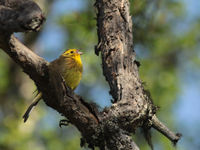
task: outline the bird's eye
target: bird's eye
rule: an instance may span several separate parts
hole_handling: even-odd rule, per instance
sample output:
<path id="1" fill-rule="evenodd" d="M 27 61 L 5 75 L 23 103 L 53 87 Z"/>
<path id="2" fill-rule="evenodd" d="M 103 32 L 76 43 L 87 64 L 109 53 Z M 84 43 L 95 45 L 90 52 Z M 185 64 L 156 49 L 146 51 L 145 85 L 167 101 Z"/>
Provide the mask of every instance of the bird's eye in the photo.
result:
<path id="1" fill-rule="evenodd" d="M 75 52 L 73 51 L 70 52 L 71 54 Z"/>

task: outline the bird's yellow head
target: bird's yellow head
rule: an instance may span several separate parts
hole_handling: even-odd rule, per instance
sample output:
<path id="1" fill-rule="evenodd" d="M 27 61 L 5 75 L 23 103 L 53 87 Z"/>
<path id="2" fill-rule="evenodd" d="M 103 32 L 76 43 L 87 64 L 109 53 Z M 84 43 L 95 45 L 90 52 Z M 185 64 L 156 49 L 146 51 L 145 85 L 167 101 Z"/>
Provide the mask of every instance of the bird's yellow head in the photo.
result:
<path id="1" fill-rule="evenodd" d="M 70 58 L 68 57 L 76 59 L 80 58 L 80 55 L 84 54 L 83 53 L 76 49 L 69 49 L 65 51 L 62 55 L 62 56 L 66 57 Z"/>
<path id="2" fill-rule="evenodd" d="M 69 59 L 75 60 L 75 62 L 76 62 L 81 65 L 82 65 L 80 54 L 81 56 L 83 53 L 76 49 L 69 49 L 65 51 L 61 56 L 62 57 L 67 60 L 68 60 L 69 63 Z"/>

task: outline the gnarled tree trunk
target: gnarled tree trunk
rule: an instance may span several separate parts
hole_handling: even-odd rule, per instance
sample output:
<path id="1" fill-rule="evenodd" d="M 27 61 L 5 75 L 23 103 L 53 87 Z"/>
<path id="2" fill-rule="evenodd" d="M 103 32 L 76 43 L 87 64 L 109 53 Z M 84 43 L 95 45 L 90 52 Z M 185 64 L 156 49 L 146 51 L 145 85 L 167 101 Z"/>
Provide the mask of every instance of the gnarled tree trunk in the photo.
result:
<path id="1" fill-rule="evenodd" d="M 82 135 L 82 144 L 88 143 L 89 147 L 93 148 L 96 146 L 103 150 L 105 149 L 114 150 L 122 149 L 129 150 L 137 150 L 139 149 L 131 137 L 131 133 L 134 133 L 135 129 L 139 127 L 145 128 L 147 130 L 153 127 L 162 133 L 173 142 L 176 143 L 181 136 L 172 132 L 158 120 L 155 114 L 156 112 L 156 108 L 145 91 L 138 75 L 138 63 L 135 59 L 135 54 L 133 49 L 132 26 L 132 19 L 129 13 L 129 0 L 96 0 L 95 6 L 97 9 L 97 22 L 99 43 L 95 48 L 96 55 L 97 54 L 101 53 L 103 70 L 104 75 L 110 86 L 110 93 L 113 98 L 113 105 L 98 113 L 96 106 L 89 104 L 80 97 L 72 92 L 65 84 L 61 76 L 53 70 L 48 69 L 48 62 L 38 56 L 25 46 L 13 36 L 12 32 L 17 32 L 38 31 L 44 20 L 44 18 L 41 10 L 36 3 L 30 0 L 0 0 L 0 48 L 4 50 L 13 60 L 23 68 L 24 72 L 28 74 L 35 82 L 38 88 L 43 94 L 43 98 L 46 104 L 56 110 L 63 115 L 74 125 L 78 128 Z"/>

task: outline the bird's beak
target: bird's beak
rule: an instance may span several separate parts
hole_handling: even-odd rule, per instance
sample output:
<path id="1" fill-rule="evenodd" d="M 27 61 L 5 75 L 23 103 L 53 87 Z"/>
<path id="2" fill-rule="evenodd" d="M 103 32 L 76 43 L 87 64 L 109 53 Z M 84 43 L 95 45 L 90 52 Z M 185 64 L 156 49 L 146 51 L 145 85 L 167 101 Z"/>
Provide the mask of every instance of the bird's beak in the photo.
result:
<path id="1" fill-rule="evenodd" d="M 79 51 L 78 50 L 78 54 L 81 55 L 84 53 Z"/>

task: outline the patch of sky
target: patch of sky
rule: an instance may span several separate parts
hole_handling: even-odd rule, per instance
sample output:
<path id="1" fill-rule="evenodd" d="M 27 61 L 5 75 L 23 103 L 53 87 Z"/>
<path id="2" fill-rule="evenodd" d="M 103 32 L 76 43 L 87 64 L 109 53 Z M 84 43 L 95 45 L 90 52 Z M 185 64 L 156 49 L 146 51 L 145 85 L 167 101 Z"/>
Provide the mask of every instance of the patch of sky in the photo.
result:
<path id="1" fill-rule="evenodd" d="M 49 61 L 54 59 L 60 55 L 66 47 L 65 43 L 67 38 L 67 33 L 63 32 L 63 29 L 57 25 L 53 23 L 49 23 L 44 29 L 42 33 L 38 39 L 38 40 L 37 44 L 40 49 L 40 55 Z"/>
<path id="2" fill-rule="evenodd" d="M 87 5 L 87 1 L 79 0 L 57 0 L 54 4 L 52 8 L 51 15 L 53 14 L 54 16 L 58 16 L 69 13 L 75 11 L 80 11 L 85 9 Z"/>
<path id="3" fill-rule="evenodd" d="M 52 7 L 52 11 L 50 13 L 47 17 L 47 19 L 45 23 L 44 28 L 39 38 L 38 39 L 36 46 L 39 50 L 38 51 L 40 56 L 44 57 L 45 59 L 49 61 L 53 60 L 59 56 L 66 48 L 67 47 L 66 42 L 68 37 L 66 32 L 56 23 L 58 17 L 65 14 L 74 12 L 75 11 L 80 11 L 84 9 L 87 5 L 87 1 L 77 0 L 65 0 L 67 1 L 62 0 L 58 0 L 57 2 L 56 0 Z"/>
<path id="4" fill-rule="evenodd" d="M 91 99 L 94 100 L 95 104 L 96 103 L 102 108 L 106 107 L 111 105 L 111 100 L 112 98 L 109 94 L 108 88 L 103 88 L 100 86 L 97 85 L 90 91 L 91 95 Z"/>
<path id="5" fill-rule="evenodd" d="M 199 99 L 200 95 L 199 88 L 200 90 L 200 73 L 199 68 L 195 67 L 193 66 L 195 66 L 187 57 L 183 55 L 183 58 L 181 55 L 179 62 L 180 65 L 178 70 L 180 78 L 180 83 L 181 91 L 179 94 L 179 96 L 174 108 L 174 113 L 176 116 L 178 124 L 179 122 L 184 128 L 188 128 L 187 129 L 182 131 L 187 131 L 190 129 L 191 131 L 190 133 L 194 132 L 194 134 L 196 133 L 195 128 L 198 122 L 199 126 L 200 124 L 199 112 L 200 108 L 200 103 Z M 190 20 L 191 21 L 200 17 L 199 9 L 200 5 L 200 1 L 192 0 L 184 0 L 184 2 L 186 6 L 187 13 L 186 20 Z M 179 28 L 179 32 L 183 32 L 183 28 Z M 184 125 L 180 123 L 184 121 Z M 195 127 L 191 129 L 191 126 Z"/>
<path id="6" fill-rule="evenodd" d="M 200 109 L 200 100 L 199 102 L 200 94 L 199 90 L 200 88 L 200 73 L 199 68 L 195 68 L 192 62 L 182 62 L 182 64 L 179 68 L 180 82 L 181 91 L 177 100 L 174 106 L 173 110 L 177 125 L 177 130 L 184 135 L 181 140 L 179 144 L 184 146 L 185 148 L 196 149 L 198 148 L 196 147 L 200 147 L 199 143 L 200 141 L 195 137 L 197 137 L 197 133 L 200 132 L 200 127 L 199 129 L 200 123 L 199 111 Z"/>
<path id="7" fill-rule="evenodd" d="M 186 12 L 184 14 L 183 18 L 180 19 L 180 21 L 177 17 L 177 22 L 174 24 L 172 24 L 173 28 L 172 29 L 176 34 L 181 36 L 183 34 L 188 31 L 189 27 L 195 23 L 195 22 L 200 16 L 199 10 L 200 6 L 200 1 L 196 0 L 185 0 L 183 1 L 185 6 Z M 182 0 L 178 0 L 181 1 L 182 3 Z"/>
<path id="8" fill-rule="evenodd" d="M 184 0 L 184 2 L 186 6 L 187 13 L 187 17 L 190 18 L 191 21 L 197 19 L 195 18 L 200 17 L 199 9 L 200 7 L 200 1 L 198 0 Z"/>
<path id="9" fill-rule="evenodd" d="M 134 49 L 136 53 L 136 58 L 140 60 L 140 59 L 144 59 L 149 57 L 150 53 L 150 52 L 146 46 L 145 48 L 145 46 L 140 44 L 136 44 L 134 47 Z"/>

